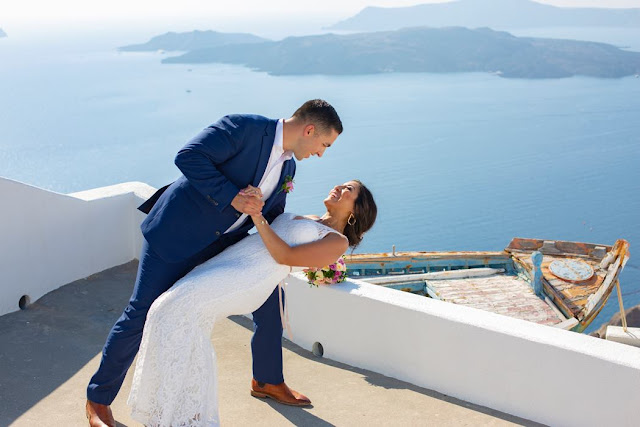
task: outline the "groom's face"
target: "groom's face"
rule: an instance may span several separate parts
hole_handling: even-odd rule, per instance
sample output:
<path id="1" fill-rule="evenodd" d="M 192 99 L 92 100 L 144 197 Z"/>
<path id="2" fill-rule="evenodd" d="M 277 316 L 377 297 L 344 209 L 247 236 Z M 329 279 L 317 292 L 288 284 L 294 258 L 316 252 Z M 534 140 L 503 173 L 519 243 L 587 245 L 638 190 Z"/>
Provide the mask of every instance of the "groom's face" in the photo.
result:
<path id="1" fill-rule="evenodd" d="M 327 132 L 321 132 L 313 125 L 306 126 L 297 146 L 294 150 L 294 154 L 297 160 L 302 160 L 315 155 L 315 156 L 322 157 L 326 149 L 334 143 L 339 134 L 333 129 Z"/>

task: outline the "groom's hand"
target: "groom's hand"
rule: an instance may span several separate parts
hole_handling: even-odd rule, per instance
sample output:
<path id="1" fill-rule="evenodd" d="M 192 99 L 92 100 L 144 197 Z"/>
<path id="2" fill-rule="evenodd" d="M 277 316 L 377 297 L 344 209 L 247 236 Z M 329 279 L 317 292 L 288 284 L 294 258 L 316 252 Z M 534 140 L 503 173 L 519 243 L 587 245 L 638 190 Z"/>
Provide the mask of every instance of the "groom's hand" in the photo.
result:
<path id="1" fill-rule="evenodd" d="M 244 193 L 243 190 L 235 196 L 231 203 L 234 209 L 242 213 L 252 216 L 261 214 L 264 203 L 260 198 L 252 194 Z"/>

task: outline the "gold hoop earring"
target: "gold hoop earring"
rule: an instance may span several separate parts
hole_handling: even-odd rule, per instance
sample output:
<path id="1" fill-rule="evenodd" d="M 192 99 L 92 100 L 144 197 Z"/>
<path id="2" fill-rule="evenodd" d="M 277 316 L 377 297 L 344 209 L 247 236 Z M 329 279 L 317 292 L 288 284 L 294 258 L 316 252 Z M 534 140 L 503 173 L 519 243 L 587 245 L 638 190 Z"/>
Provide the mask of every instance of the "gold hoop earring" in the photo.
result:
<path id="1" fill-rule="evenodd" d="M 350 213 L 350 215 L 348 219 L 347 223 L 352 226 L 355 225 L 356 221 L 356 219 L 353 213 Z M 350 221 L 353 220 L 353 222 Z"/>

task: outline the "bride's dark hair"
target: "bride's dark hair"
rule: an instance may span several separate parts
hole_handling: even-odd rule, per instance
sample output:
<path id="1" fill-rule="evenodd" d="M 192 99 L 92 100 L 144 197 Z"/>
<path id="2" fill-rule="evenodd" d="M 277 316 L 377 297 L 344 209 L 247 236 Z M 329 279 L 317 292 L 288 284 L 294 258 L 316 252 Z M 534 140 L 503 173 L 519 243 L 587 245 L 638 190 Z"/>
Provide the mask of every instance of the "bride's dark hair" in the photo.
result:
<path id="1" fill-rule="evenodd" d="M 351 221 L 351 224 L 346 224 L 344 231 L 344 235 L 348 238 L 349 246 L 353 248 L 357 247 L 362 240 L 364 233 L 371 229 L 377 217 L 377 207 L 372 194 L 368 188 L 360 180 L 352 180 L 358 183 L 359 187 L 359 193 L 354 205 L 354 212 L 355 222 Z"/>

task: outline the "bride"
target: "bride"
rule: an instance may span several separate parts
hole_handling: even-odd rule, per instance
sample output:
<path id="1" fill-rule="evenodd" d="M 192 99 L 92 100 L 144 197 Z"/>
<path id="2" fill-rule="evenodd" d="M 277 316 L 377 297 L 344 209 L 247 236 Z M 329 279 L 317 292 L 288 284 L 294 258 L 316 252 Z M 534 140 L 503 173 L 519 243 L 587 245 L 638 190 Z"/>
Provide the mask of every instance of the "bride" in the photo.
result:
<path id="1" fill-rule="evenodd" d="M 312 267 L 324 267 L 336 261 L 348 248 L 357 246 L 375 221 L 377 210 L 372 194 L 360 181 L 354 180 L 334 187 L 324 201 L 326 212 L 322 217 L 298 216 L 284 212 L 269 225 L 261 215 L 251 217 L 258 231 L 192 270 L 155 301 L 148 312 L 128 403 L 132 408 L 132 417 L 148 426 L 210 426 L 219 424 L 217 387 L 216 356 L 210 340 L 210 336 L 216 320 L 231 315 L 249 313 L 260 307 L 273 291 L 274 285 L 284 279 L 291 271 L 293 266 Z M 251 186 L 242 192 L 257 197 L 262 197 L 259 189 Z"/>

